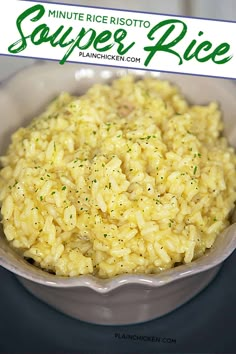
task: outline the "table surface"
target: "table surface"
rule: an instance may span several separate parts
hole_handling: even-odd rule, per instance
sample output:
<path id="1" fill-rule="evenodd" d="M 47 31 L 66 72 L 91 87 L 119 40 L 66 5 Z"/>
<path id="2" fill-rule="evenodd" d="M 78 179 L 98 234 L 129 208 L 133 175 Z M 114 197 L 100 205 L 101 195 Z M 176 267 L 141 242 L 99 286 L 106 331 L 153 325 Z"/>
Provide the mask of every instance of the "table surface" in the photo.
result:
<path id="1" fill-rule="evenodd" d="M 161 318 L 138 325 L 122 326 L 99 326 L 82 322 L 63 315 L 35 298 L 24 289 L 14 275 L 0 267 L 0 354 L 15 353 L 68 354 L 72 353 L 111 354 L 131 353 L 135 354 L 180 353 L 236 353 L 236 337 L 235 328 L 236 308 L 235 304 L 236 294 L 236 252 L 235 252 L 224 264 L 217 276 L 209 286 L 189 302 L 173 312 Z"/>
<path id="2" fill-rule="evenodd" d="M 68 354 L 72 353 L 111 354 L 132 353 L 136 354 L 179 353 L 236 353 L 236 337 L 235 329 L 236 307 L 235 303 L 236 297 L 236 252 L 224 263 L 218 275 L 210 285 L 196 297 L 177 310 L 159 319 L 138 325 L 126 326 L 100 326 L 88 324 L 68 317 L 58 312 L 35 298 L 24 289 L 13 275 L 0 267 L 0 354 L 15 353 Z M 0 81 L 6 78 L 11 74 L 32 63 L 32 60 L 0 57 Z"/>

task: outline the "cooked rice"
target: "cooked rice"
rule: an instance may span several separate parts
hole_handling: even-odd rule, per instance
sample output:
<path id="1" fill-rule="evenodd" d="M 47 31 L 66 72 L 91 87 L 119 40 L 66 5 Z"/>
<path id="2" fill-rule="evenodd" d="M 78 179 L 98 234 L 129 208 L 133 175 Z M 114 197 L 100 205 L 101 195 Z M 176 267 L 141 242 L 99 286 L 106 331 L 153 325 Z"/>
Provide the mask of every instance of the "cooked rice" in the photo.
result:
<path id="1" fill-rule="evenodd" d="M 1 157 L 2 168 L 0 174 L 0 194 L 2 221 L 6 237 L 12 247 L 43 269 L 64 276 L 75 276 L 83 274 L 94 274 L 105 279 L 123 273 L 157 273 L 181 263 L 188 263 L 204 254 L 213 244 L 218 234 L 229 225 L 228 217 L 236 199 L 236 155 L 222 135 L 223 126 L 220 112 L 216 103 L 211 103 L 207 106 L 190 106 L 177 89 L 168 82 L 151 78 L 135 81 L 130 75 L 114 81 L 112 85 L 94 85 L 83 97 L 73 97 L 66 93 L 60 95 L 41 116 L 34 120 L 28 127 L 19 129 L 14 135 L 6 156 Z"/>

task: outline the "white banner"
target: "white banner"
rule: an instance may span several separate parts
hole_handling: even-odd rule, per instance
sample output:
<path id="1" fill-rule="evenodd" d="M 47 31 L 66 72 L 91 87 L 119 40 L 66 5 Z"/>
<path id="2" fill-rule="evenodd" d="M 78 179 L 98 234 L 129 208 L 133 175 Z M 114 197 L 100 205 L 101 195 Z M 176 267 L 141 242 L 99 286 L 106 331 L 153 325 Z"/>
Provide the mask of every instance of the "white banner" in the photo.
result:
<path id="1" fill-rule="evenodd" d="M 151 70 L 229 78 L 236 79 L 236 23 L 232 22 L 211 20 L 129 11 L 42 2 L 10 0 L 0 2 L 0 27 L 1 31 L 0 48 L 0 55 L 6 55 L 55 60 L 62 65 L 66 62 L 73 62 Z"/>

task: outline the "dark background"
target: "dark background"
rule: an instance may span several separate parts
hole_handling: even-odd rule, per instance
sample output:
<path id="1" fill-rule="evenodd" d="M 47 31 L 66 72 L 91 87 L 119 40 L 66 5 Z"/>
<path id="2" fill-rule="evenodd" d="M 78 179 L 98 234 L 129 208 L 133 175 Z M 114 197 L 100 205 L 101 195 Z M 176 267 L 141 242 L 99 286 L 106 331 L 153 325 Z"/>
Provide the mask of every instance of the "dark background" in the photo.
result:
<path id="1" fill-rule="evenodd" d="M 91 354 L 121 354 L 130 353 L 134 354 L 183 353 L 236 353 L 236 252 L 235 252 L 224 264 L 217 276 L 209 286 L 193 299 L 175 311 L 159 319 L 137 325 L 125 326 L 101 326 L 88 324 L 63 315 L 35 298 L 27 292 L 13 275 L 4 269 L 0 267 L 0 354 L 12 353 L 23 354 L 75 354 Z M 137 340 L 121 338 L 128 335 L 145 336 Z M 171 341 L 166 344 L 162 341 Z M 157 342 L 159 337 L 161 342 Z"/>

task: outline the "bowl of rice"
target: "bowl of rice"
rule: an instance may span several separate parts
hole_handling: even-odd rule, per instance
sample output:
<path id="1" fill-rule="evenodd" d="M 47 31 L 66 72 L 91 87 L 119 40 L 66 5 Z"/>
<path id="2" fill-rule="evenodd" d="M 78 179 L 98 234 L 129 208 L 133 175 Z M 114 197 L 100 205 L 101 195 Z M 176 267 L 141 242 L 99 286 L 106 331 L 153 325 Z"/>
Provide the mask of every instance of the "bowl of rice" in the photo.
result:
<path id="1" fill-rule="evenodd" d="M 40 62 L 18 73 L 0 86 L 1 127 L 0 132 L 0 206 L 2 227 L 0 233 L 0 265 L 16 274 L 21 283 L 34 295 L 66 314 L 88 322 L 110 325 L 138 323 L 165 315 L 186 302 L 203 289 L 215 277 L 223 262 L 236 248 L 236 232 L 234 222 L 234 211 L 236 196 L 236 125 L 234 121 L 236 109 L 235 84 L 227 80 L 72 64 L 62 66 L 52 63 Z"/>

